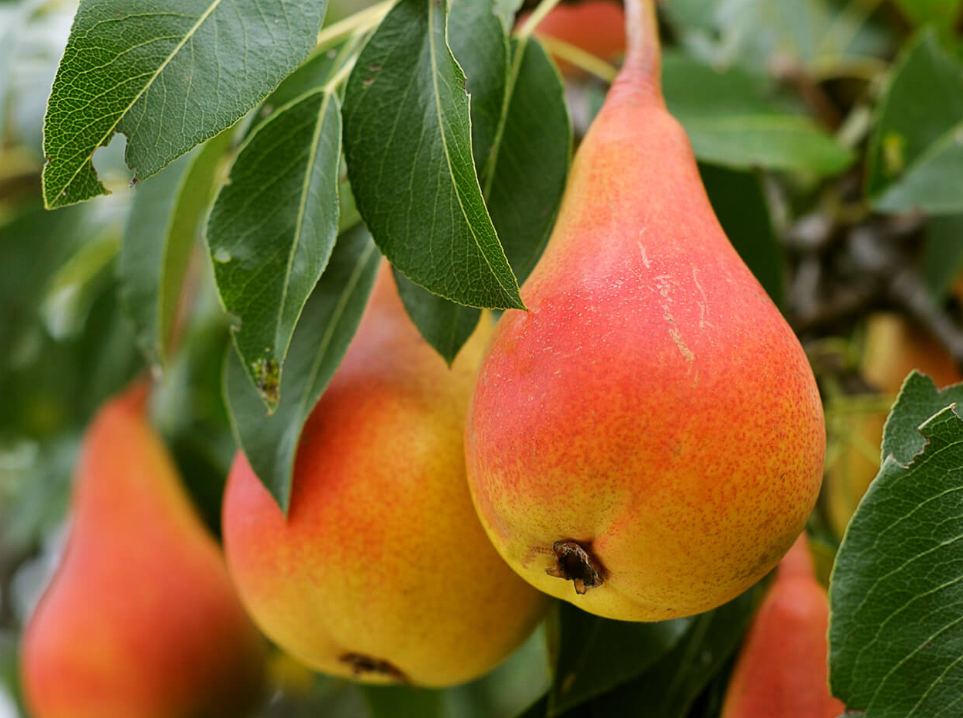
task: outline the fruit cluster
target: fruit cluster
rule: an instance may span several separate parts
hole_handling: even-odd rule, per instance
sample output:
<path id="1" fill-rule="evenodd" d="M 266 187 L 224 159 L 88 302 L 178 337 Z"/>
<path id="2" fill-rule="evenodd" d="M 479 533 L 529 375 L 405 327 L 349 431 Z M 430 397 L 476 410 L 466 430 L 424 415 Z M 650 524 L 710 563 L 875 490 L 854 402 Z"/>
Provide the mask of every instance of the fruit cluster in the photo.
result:
<path id="1" fill-rule="evenodd" d="M 243 609 L 270 639 L 311 668 L 368 682 L 444 686 L 464 682 L 489 671 L 526 638 L 555 596 L 602 617 L 651 622 L 710 610 L 740 594 L 774 568 L 803 530 L 820 491 L 825 443 L 822 405 L 807 359 L 795 335 L 730 244 L 709 204 L 687 137 L 662 100 L 656 14 L 651 0 L 629 2 L 627 59 L 576 157 L 552 239 L 522 291 L 528 311 L 510 311 L 494 326 L 487 316 L 449 370 L 406 317 L 388 266 L 383 266 L 356 338 L 302 432 L 287 516 L 274 503 L 241 453 L 233 464 L 223 505 L 225 563 L 188 504 L 168 455 L 144 418 L 142 384 L 105 406 L 88 432 L 74 500 L 72 536 L 58 574 L 33 617 L 22 647 L 24 684 L 35 718 L 142 718 L 237 714 L 256 692 L 265 648 Z M 820 709 L 770 711 L 764 715 L 823 718 L 830 699 L 825 687 L 825 597 L 813 580 L 803 539 L 782 567 L 748 640 L 724 715 L 762 717 L 756 693 L 780 690 L 778 661 L 799 659 L 799 681 L 785 692 L 814 694 Z"/>

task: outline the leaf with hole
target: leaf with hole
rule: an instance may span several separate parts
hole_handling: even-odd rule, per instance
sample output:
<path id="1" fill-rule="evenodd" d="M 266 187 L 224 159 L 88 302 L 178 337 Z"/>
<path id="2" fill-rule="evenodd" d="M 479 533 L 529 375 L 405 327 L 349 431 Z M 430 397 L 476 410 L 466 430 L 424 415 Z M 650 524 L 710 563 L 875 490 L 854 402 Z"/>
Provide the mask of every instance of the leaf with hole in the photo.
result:
<path id="1" fill-rule="evenodd" d="M 43 171 L 43 198 L 50 209 L 108 193 L 96 175 L 92 161 L 96 149 L 107 144 L 116 132 L 127 136 L 126 160 L 136 180 L 146 179 L 189 150 L 235 123 L 295 68 L 313 46 L 325 13 L 326 1 L 304 2 L 297 0 L 180 0 L 174 12 L 169 4 L 155 0 L 87 0 L 81 3 L 51 92 L 44 127 L 44 151 L 47 161 Z"/>

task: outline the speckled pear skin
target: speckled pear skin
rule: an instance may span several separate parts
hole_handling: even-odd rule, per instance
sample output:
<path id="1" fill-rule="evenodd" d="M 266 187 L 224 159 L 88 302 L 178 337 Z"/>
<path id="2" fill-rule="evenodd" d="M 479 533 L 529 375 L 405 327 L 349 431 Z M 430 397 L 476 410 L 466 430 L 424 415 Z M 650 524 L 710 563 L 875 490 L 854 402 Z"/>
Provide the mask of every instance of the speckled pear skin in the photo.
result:
<path id="1" fill-rule="evenodd" d="M 137 385 L 103 407 L 87 432 L 79 464 L 72 511 L 72 528 L 62 562 L 26 628 L 21 651 L 21 671 L 26 702 L 33 718 L 195 718 L 199 716 L 233 718 L 244 715 L 259 697 L 267 645 L 245 613 L 231 583 L 219 548 L 202 524 L 180 483 L 172 460 L 144 416 L 146 385 Z"/>
<path id="2" fill-rule="evenodd" d="M 227 557 L 244 602 L 263 630 L 288 652 L 318 671 L 374 683 L 406 683 L 437 688 L 470 680 L 493 668 L 527 637 L 547 609 L 548 598 L 517 577 L 492 548 L 474 512 L 466 483 L 462 439 L 465 413 L 477 365 L 492 325 L 487 314 L 450 369 L 420 335 L 406 314 L 385 263 L 357 333 L 343 361 L 305 426 L 297 456 L 289 514 L 287 520 L 239 453 L 231 473 L 222 511 Z"/>
<path id="3" fill-rule="evenodd" d="M 802 534 L 779 565 L 775 580 L 758 611 L 744 641 L 727 692 L 721 718 L 835 718 L 845 713 L 845 704 L 831 696 L 828 683 L 828 639 L 829 601 L 825 590 L 816 579 L 806 535 Z"/>
<path id="4" fill-rule="evenodd" d="M 826 437 L 821 402 L 807 358 L 793 332 L 728 241 L 709 204 L 686 133 L 666 109 L 659 84 L 659 58 L 654 10 L 647 0 L 629 0 L 628 59 L 576 155 L 556 226 L 542 259 L 521 290 L 529 311 L 507 311 L 495 329 L 477 378 L 465 434 L 469 481 L 476 509 L 495 547 L 517 572 L 538 589 L 600 616 L 629 621 L 656 621 L 703 612 L 732 599 L 766 574 L 789 548 L 814 507 L 821 482 Z M 586 567 L 581 584 L 565 578 Z M 580 563 L 571 550 L 583 550 L 589 559 Z"/>

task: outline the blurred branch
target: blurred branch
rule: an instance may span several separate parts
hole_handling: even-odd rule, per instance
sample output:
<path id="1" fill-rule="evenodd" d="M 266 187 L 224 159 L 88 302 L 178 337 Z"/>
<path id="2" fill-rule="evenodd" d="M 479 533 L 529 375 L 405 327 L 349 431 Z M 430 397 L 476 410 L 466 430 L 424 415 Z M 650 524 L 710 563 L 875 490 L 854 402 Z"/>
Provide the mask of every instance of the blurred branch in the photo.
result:
<path id="1" fill-rule="evenodd" d="M 798 257 L 789 293 L 790 321 L 797 333 L 819 333 L 832 330 L 842 323 L 852 323 L 874 308 L 891 307 L 910 317 L 949 352 L 959 366 L 963 369 L 963 328 L 943 304 L 934 299 L 920 277 L 915 259 L 916 240 L 925 227 L 925 216 L 915 215 L 886 217 L 871 215 L 855 221 L 845 213 L 831 212 L 825 207 L 798 219 L 783 235 L 784 246 Z"/>
<path id="2" fill-rule="evenodd" d="M 599 78 L 607 83 L 613 82 L 618 72 L 617 68 L 604 60 L 571 44 L 559 39 L 547 36 L 538 38 L 553 57 L 563 60 L 584 71 Z"/>
<path id="3" fill-rule="evenodd" d="M 804 100 L 820 123 L 829 128 L 834 129 L 838 128 L 842 121 L 842 116 L 838 109 L 823 89 L 806 68 L 794 60 L 777 58 L 773 63 L 772 72 L 781 81 L 787 84 Z"/>

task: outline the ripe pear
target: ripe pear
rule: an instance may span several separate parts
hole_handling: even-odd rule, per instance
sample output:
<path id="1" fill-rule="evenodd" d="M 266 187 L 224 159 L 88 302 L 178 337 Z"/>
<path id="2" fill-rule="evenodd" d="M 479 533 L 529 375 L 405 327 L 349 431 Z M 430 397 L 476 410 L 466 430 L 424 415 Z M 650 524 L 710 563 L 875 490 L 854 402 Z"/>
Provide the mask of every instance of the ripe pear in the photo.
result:
<path id="1" fill-rule="evenodd" d="M 829 605 L 826 592 L 816 579 L 807 539 L 804 532 L 780 564 L 773 584 L 763 601 L 747 634 L 726 694 L 721 718 L 836 718 L 845 712 L 844 704 L 831 696 L 828 684 L 828 631 Z"/>
<path id="2" fill-rule="evenodd" d="M 539 24 L 534 33 L 538 38 L 553 38 L 564 42 L 603 60 L 613 62 L 621 58 L 625 51 L 625 15 L 621 5 L 613 0 L 585 0 L 576 4 L 560 4 L 553 8 Z M 569 62 L 556 57 L 559 70 L 565 77 L 577 77 L 584 74 Z M 529 13 L 519 15 L 517 25 L 522 25 L 527 20 Z"/>
<path id="3" fill-rule="evenodd" d="M 259 696 L 265 655 L 265 643 L 245 613 L 231 583 L 220 550 L 201 522 L 181 485 L 171 458 L 145 418 L 146 385 L 137 385 L 102 408 L 85 436 L 73 500 L 71 529 L 63 560 L 27 626 L 22 644 L 21 667 L 26 701 L 34 718 L 193 718 L 197 716 L 241 717 Z"/>
<path id="4" fill-rule="evenodd" d="M 291 498 L 287 519 L 256 477 L 240 452 L 231 471 L 223 507 L 226 555 L 246 607 L 267 635 L 297 659 L 322 672 L 374 683 L 407 683 L 437 688 L 470 680 L 490 670 L 524 640 L 544 614 L 546 598 L 517 577 L 493 549 L 475 515 L 467 487 L 462 442 L 464 418 L 476 369 L 492 323 L 487 314 L 450 369 L 423 339 L 405 313 L 387 263 L 382 268 L 360 326 L 337 372 L 307 421 L 296 456 Z"/>
<path id="5" fill-rule="evenodd" d="M 734 598 L 768 572 L 792 544 L 812 510 L 820 488 L 825 444 L 824 420 L 819 395 L 807 358 L 789 326 L 729 243 L 711 208 L 684 130 L 666 110 L 660 87 L 660 60 L 655 12 L 651 0 L 628 0 L 628 58 L 576 155 L 558 219 L 545 253 L 521 291 L 529 311 L 507 312 L 497 325 L 476 383 L 465 436 L 469 481 L 476 508 L 492 542 L 509 564 L 534 586 L 590 612 L 617 620 L 656 621 L 703 612 Z"/>
<path id="6" fill-rule="evenodd" d="M 878 312 L 867 318 L 860 373 L 883 395 L 895 399 L 907 375 L 914 369 L 929 376 L 941 388 L 963 380 L 950 354 L 938 342 L 903 318 L 893 313 Z M 884 426 L 888 415 L 888 411 L 872 411 L 841 416 L 841 452 L 828 462 L 825 497 L 828 519 L 838 537 L 842 536 L 859 502 L 878 472 Z"/>

